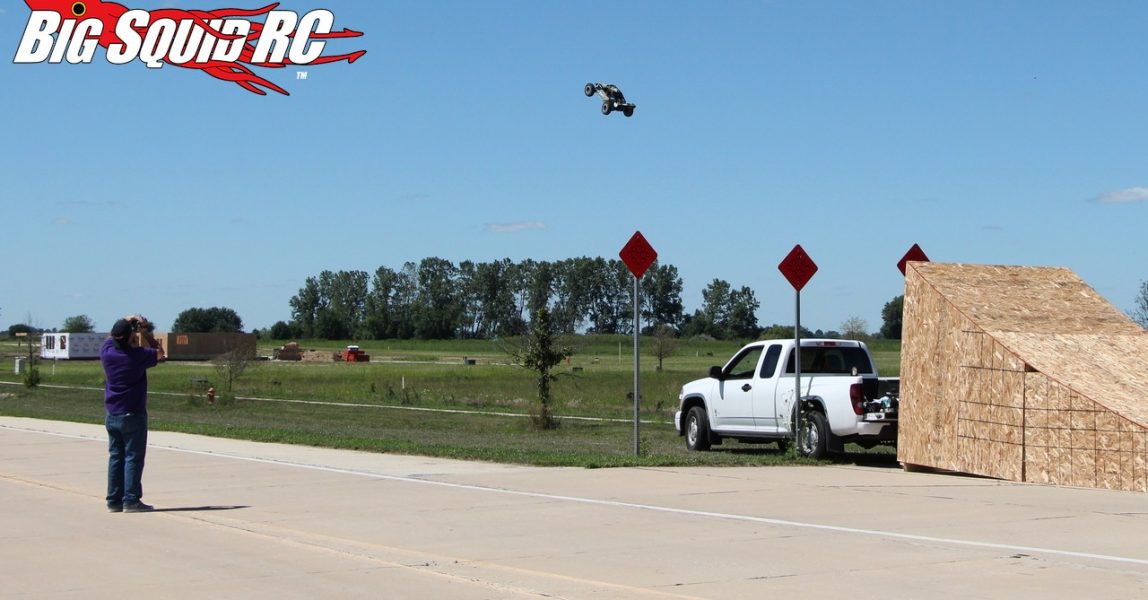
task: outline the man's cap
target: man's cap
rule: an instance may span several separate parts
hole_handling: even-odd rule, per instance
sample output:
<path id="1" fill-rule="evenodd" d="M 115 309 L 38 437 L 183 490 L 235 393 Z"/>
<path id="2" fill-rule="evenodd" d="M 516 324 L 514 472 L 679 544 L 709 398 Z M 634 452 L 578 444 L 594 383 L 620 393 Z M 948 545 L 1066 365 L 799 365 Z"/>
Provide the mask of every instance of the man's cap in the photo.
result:
<path id="1" fill-rule="evenodd" d="M 132 325 L 127 319 L 119 319 L 114 324 L 111 331 L 111 337 L 118 339 L 126 339 L 132 334 Z"/>

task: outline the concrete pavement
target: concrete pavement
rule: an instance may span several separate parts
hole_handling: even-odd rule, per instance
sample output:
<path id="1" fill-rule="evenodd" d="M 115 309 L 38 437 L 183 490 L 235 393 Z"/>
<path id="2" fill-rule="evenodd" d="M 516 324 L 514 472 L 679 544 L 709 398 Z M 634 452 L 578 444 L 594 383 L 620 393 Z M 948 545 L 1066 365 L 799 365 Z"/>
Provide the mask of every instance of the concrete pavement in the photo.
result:
<path id="1" fill-rule="evenodd" d="M 109 514 L 103 511 L 107 440 L 99 426 L 0 417 L 0 598 L 202 597 L 259 598 L 339 597 L 465 599 L 571 598 L 618 599 L 671 598 L 757 598 L 787 594 L 805 597 L 968 598 L 1142 598 L 1148 595 L 1148 496 L 1134 493 L 1048 487 L 884 468 L 848 467 L 576 469 L 524 467 L 247 442 L 152 431 L 145 478 L 145 500 L 161 509 L 152 514 Z"/>

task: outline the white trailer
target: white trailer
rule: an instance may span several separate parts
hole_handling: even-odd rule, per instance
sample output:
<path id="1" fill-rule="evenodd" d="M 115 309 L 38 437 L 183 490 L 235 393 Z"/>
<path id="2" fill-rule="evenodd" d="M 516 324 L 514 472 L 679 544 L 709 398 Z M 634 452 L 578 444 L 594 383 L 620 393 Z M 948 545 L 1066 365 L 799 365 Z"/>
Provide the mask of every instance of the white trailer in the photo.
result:
<path id="1" fill-rule="evenodd" d="M 41 340 L 40 357 L 44 359 L 91 359 L 98 358 L 100 347 L 109 334 L 97 333 L 43 333 Z"/>

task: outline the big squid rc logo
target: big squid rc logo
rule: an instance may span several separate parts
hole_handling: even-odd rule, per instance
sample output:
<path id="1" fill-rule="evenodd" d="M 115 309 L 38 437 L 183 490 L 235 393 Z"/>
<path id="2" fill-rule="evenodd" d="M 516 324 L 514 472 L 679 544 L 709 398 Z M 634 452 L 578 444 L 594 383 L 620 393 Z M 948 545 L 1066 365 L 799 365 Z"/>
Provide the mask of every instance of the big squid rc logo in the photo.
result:
<path id="1" fill-rule="evenodd" d="M 155 10 L 130 9 L 118 3 L 101 1 L 25 0 L 32 11 L 13 62 L 19 64 L 67 62 L 73 64 L 91 63 L 101 46 L 109 63 L 120 65 L 139 60 L 149 68 L 158 69 L 166 65 L 197 69 L 220 80 L 232 82 L 255 94 L 266 95 L 265 88 L 289 96 L 285 89 L 256 74 L 251 67 L 274 68 L 325 64 L 344 60 L 351 64 L 366 54 L 365 50 L 333 55 L 323 55 L 328 39 L 360 37 L 363 33 L 348 29 L 334 30 L 335 15 L 329 10 L 313 10 L 302 15 L 290 10 L 277 10 L 279 2 L 256 9 L 183 10 L 170 8 Z"/>

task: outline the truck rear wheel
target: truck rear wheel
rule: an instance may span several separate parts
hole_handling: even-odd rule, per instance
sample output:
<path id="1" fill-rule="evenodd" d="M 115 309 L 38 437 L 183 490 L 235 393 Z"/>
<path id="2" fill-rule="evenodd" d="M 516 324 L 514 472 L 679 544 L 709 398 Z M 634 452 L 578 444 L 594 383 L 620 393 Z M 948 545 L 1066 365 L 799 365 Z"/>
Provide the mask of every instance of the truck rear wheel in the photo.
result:
<path id="1" fill-rule="evenodd" d="M 703 407 L 696 406 L 691 408 L 687 415 L 685 424 L 687 449 L 693 451 L 704 451 L 710 449 L 708 418 Z"/>
<path id="2" fill-rule="evenodd" d="M 827 454 L 829 430 L 826 418 L 821 412 L 812 411 L 806 414 L 802 424 L 801 439 L 799 451 L 802 456 L 817 459 L 824 458 Z"/>

